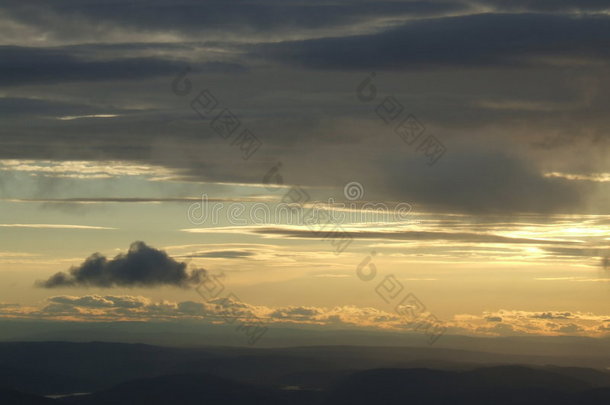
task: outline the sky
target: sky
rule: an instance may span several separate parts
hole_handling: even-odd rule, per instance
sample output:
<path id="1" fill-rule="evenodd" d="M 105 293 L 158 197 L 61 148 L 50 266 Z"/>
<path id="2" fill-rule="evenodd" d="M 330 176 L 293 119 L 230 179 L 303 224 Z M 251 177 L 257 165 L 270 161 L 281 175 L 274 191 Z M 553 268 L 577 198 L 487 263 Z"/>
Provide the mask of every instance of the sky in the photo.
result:
<path id="1" fill-rule="evenodd" d="M 200 1 L 4 0 L 0 10 L 0 318 L 79 322 L 187 320 L 215 324 L 255 319 L 268 327 L 358 328 L 387 331 L 421 331 L 421 324 L 434 325 L 435 337 L 445 333 L 484 336 L 543 335 L 607 336 L 610 332 L 610 248 L 609 60 L 610 5 L 598 0 L 482 0 L 478 1 L 266 0 Z"/>

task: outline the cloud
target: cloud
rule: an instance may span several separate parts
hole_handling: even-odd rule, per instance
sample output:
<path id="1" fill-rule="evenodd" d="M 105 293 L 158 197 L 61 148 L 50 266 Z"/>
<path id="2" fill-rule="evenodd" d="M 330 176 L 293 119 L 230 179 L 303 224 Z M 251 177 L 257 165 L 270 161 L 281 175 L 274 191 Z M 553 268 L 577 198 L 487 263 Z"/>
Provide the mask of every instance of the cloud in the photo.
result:
<path id="1" fill-rule="evenodd" d="M 569 312 L 545 312 L 543 313 L 539 313 L 531 315 L 532 318 L 541 319 L 567 319 L 572 318 L 572 314 Z"/>
<path id="2" fill-rule="evenodd" d="M 563 325 L 561 326 L 556 329 L 558 333 L 567 334 L 575 334 L 584 331 L 582 327 L 576 324 L 570 323 L 571 324 Z"/>
<path id="3" fill-rule="evenodd" d="M 387 185 L 387 193 L 404 199 L 411 198 L 428 210 L 484 214 L 513 213 L 565 213 L 586 205 L 589 198 L 599 191 L 599 185 L 589 183 L 573 182 L 562 179 L 545 177 L 537 165 L 541 163 L 524 156 L 516 156 L 514 153 L 490 150 L 485 147 L 466 149 L 461 146 L 459 150 L 453 149 L 433 171 L 423 172 L 417 176 L 404 176 L 416 169 L 413 162 L 389 156 L 383 164 L 384 170 L 388 174 Z"/>
<path id="4" fill-rule="evenodd" d="M 0 46 L 0 84 L 7 85 L 14 85 L 33 82 L 57 82 L 79 80 L 135 79 L 145 77 L 152 77 L 172 73 L 180 69 L 180 65 L 175 62 L 154 58 L 135 58 L 100 61 L 88 61 L 80 59 L 64 51 L 44 48 L 31 48 L 12 46 Z"/>
<path id="5" fill-rule="evenodd" d="M 317 0 L 308 2 L 276 0 L 235 0 L 230 4 L 220 0 L 184 0 L 177 2 L 169 0 L 139 1 L 130 2 L 128 6 L 118 8 L 101 6 L 98 2 L 84 1 L 58 0 L 51 3 L 40 0 L 33 0 L 25 3 L 13 0 L 6 0 L 0 8 L 4 10 L 8 19 L 31 30 L 24 32 L 32 42 L 36 40 L 35 33 L 44 32 L 47 40 L 55 42 L 74 42 L 74 38 L 81 38 L 82 43 L 100 40 L 98 36 L 102 28 L 107 41 L 135 41 L 148 42 L 180 38 L 186 41 L 204 38 L 221 39 L 250 39 L 258 34 L 280 37 L 286 35 L 338 32 L 375 20 L 394 18 L 439 15 L 467 9 L 467 3 L 460 1 L 416 1 L 342 0 L 330 2 Z"/>
<path id="6" fill-rule="evenodd" d="M 56 296 L 48 298 L 48 301 L 52 303 L 91 308 L 108 308 L 112 307 L 133 308 L 139 308 L 150 304 L 150 300 L 143 297 L 123 296 L 110 296 L 89 295 L 80 297 L 70 296 Z"/>
<path id="7" fill-rule="evenodd" d="M 16 117 L 23 115 L 33 114 L 51 116 L 63 116 L 79 114 L 85 115 L 98 113 L 100 109 L 94 106 L 72 102 L 45 100 L 23 97 L 0 97 L 0 115 L 5 118 Z M 106 107 L 104 110 L 105 113 L 117 113 L 122 111 L 115 108 Z"/>
<path id="8" fill-rule="evenodd" d="M 188 273 L 186 263 L 176 261 L 170 257 L 165 252 L 148 246 L 143 242 L 138 241 L 132 243 L 127 253 L 118 255 L 113 259 L 109 259 L 98 253 L 93 254 L 80 265 L 70 269 L 69 273 L 61 272 L 57 273 L 45 281 L 39 281 L 37 285 L 44 288 L 67 287 L 140 287 L 173 286 L 186 288 L 200 283 L 205 274 L 205 269 L 195 269 Z"/>
<path id="9" fill-rule="evenodd" d="M 114 58 L 98 60 L 89 60 L 76 56 L 65 50 L 57 49 L 10 46 L 0 46 L 0 84 L 7 86 L 34 83 L 56 83 L 70 81 L 87 81 L 137 79 L 174 75 L 183 69 L 186 63 L 173 59 L 165 59 L 158 57 L 142 57 Z M 233 72 L 245 71 L 245 67 L 240 65 L 213 61 L 202 63 L 196 66 L 196 71 L 212 73 Z"/>
<path id="10" fill-rule="evenodd" d="M 503 0 L 483 0 L 478 3 L 488 6 L 494 6 L 496 10 L 509 11 L 538 11 L 555 12 L 600 11 L 608 10 L 608 4 L 606 0 L 513 0 L 509 1 Z"/>
<path id="11" fill-rule="evenodd" d="M 481 315 L 461 314 L 455 315 L 453 320 L 447 323 L 456 331 L 481 335 L 497 336 L 518 335 L 539 335 L 554 336 L 563 335 L 596 336 L 607 336 L 607 327 L 608 316 L 603 314 L 597 314 L 574 311 L 546 311 L 538 312 L 500 309 L 494 312 L 486 312 Z"/>
<path id="12" fill-rule="evenodd" d="M 610 55 L 604 40 L 610 33 L 610 19 L 606 16 L 578 16 L 539 14 L 493 14 L 486 13 L 454 17 L 423 19 L 410 21 L 399 27 L 388 29 L 384 31 L 351 36 L 280 42 L 260 45 L 254 48 L 250 55 L 315 69 L 363 70 L 368 69 L 398 69 L 465 66 L 484 67 L 549 65 L 543 58 L 586 59 L 607 60 Z"/>
<path id="13" fill-rule="evenodd" d="M 107 227 L 93 226 L 79 225 L 57 224 L 0 224 L 0 227 L 17 228 L 23 228 L 46 229 L 76 229 L 99 230 L 114 230 L 118 228 Z"/>
<path id="14" fill-rule="evenodd" d="M 289 227 L 243 227 L 245 232 L 252 232 L 265 235 L 277 235 L 298 238 L 327 238 L 331 239 L 335 237 L 339 239 L 349 237 L 356 239 L 371 239 L 433 241 L 454 241 L 476 243 L 495 243 L 518 244 L 578 244 L 578 241 L 525 238 L 516 238 L 491 234 L 468 232 L 417 231 L 326 231 L 322 232 L 305 229 L 297 229 Z"/>
<path id="15" fill-rule="evenodd" d="M 313 307 L 289 307 L 287 308 L 279 309 L 271 313 L 270 317 L 274 318 L 283 319 L 306 319 L 313 318 L 323 313 L 320 309 Z"/>
<path id="16" fill-rule="evenodd" d="M 194 253 L 187 256 L 189 257 L 194 258 L 215 258 L 236 259 L 247 258 L 255 255 L 255 253 L 250 251 L 234 250 L 220 250 L 216 251 L 212 251 Z"/>
<path id="17" fill-rule="evenodd" d="M 193 320 L 207 324 L 235 324 L 235 319 L 249 320 L 256 319 L 269 327 L 303 326 L 321 328 L 356 328 L 402 332 L 417 332 L 421 322 L 408 315 L 402 316 L 395 312 L 368 307 L 358 307 L 349 305 L 332 307 L 295 306 L 273 307 L 251 304 L 242 301 L 232 294 L 208 300 L 175 302 L 165 301 L 155 301 L 141 296 L 117 295 L 54 296 L 48 298 L 43 307 L 23 307 L 16 305 L 0 306 L 0 318 L 5 318 L 116 322 L 140 321 L 153 319 L 157 321 Z M 573 335 L 582 336 L 609 336 L 610 327 L 608 315 L 571 311 L 530 311 L 501 309 L 496 311 L 479 314 L 457 314 L 451 319 L 440 319 L 441 325 L 448 327 L 448 333 L 484 336 L 511 336 L 515 335 L 546 336 Z M 424 319 L 430 314 L 426 312 L 419 315 Z"/>

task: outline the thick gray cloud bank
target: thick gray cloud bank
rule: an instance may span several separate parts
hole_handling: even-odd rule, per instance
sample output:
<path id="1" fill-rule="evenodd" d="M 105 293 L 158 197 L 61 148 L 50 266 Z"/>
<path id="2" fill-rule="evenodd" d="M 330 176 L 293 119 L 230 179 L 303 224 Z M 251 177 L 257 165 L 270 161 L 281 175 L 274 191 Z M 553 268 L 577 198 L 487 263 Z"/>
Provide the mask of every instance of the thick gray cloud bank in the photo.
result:
<path id="1" fill-rule="evenodd" d="M 282 162 L 281 176 L 287 184 L 309 187 L 315 199 L 342 198 L 344 184 L 354 180 L 364 185 L 368 201 L 406 202 L 423 212 L 483 214 L 610 214 L 610 182 L 603 180 L 610 171 L 610 46 L 609 1 L 600 0 L 312 0 L 308 1 L 274 0 L 136 0 L 121 3 L 114 0 L 5 0 L 0 3 L 0 151 L 0 159 L 123 161 L 164 169 L 155 178 L 185 183 L 185 191 L 197 182 L 258 184 L 277 162 Z M 28 172 L 0 169 L 0 198 L 19 199 L 23 207 L 38 201 L 43 208 L 96 207 L 111 203 L 142 203 L 151 198 L 128 195 L 81 195 L 68 189 L 76 178 L 44 171 L 31 174 L 36 195 L 27 194 L 22 180 Z M 265 144 L 246 162 L 236 147 L 217 134 L 210 123 L 225 107 L 238 117 L 242 127 L 250 130 Z M 448 150 L 439 163 L 429 168 L 417 144 L 407 145 L 396 132 L 397 125 L 411 113 L 422 123 L 426 135 L 434 135 Z M 217 109 L 204 120 L 192 107 L 192 101 L 206 88 L 219 102 Z M 172 82 L 189 65 L 192 93 L 181 96 L 172 92 Z M 364 103 L 356 95 L 359 84 L 374 71 L 375 99 Z M 400 104 L 401 113 L 390 123 L 381 117 L 381 103 L 391 96 Z M 162 203 L 183 201 L 182 195 L 198 195 L 169 187 L 152 199 Z M 242 253 L 204 252 L 206 258 L 244 257 Z"/>
<path id="2" fill-rule="evenodd" d="M 118 255 L 113 259 L 109 259 L 98 253 L 91 255 L 79 266 L 71 268 L 68 273 L 62 272 L 57 273 L 45 281 L 37 282 L 38 286 L 46 288 L 63 287 L 140 287 L 173 286 L 186 288 L 200 283 L 205 275 L 205 269 L 194 269 L 188 272 L 186 263 L 176 261 L 164 252 L 148 246 L 143 242 L 139 241 L 132 243 L 127 253 Z"/>
<path id="3" fill-rule="evenodd" d="M 88 82 L 108 80 L 129 80 L 171 75 L 183 68 L 185 62 L 177 60 L 158 57 L 135 57 L 113 58 L 105 60 L 88 60 L 71 54 L 69 50 L 11 46 L 0 46 L 0 85 L 16 85 L 34 83 L 57 83 L 71 81 L 79 81 Z M 233 73 L 245 71 L 245 67 L 236 64 L 217 62 L 199 63 L 196 68 L 197 72 L 211 73 L 220 72 L 229 72 Z"/>
<path id="4" fill-rule="evenodd" d="M 598 60 L 608 60 L 607 39 L 610 30 L 610 19 L 606 16 L 576 16 L 527 13 L 529 14 L 484 14 L 410 21 L 401 26 L 383 31 L 351 36 L 279 42 L 259 45 L 252 54 L 290 64 L 319 69 L 397 69 L 460 66 L 489 67 L 546 66 L 550 61 L 588 58 Z"/>

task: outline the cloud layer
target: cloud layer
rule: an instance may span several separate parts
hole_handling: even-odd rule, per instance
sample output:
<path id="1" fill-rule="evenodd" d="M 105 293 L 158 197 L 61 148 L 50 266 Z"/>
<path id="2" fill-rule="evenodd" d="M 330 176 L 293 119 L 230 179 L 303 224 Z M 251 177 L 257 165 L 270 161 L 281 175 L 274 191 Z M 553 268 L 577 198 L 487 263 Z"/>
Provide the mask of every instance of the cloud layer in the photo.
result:
<path id="1" fill-rule="evenodd" d="M 415 320 L 407 316 L 370 307 L 344 306 L 328 307 L 300 306 L 284 306 L 272 307 L 250 304 L 233 297 L 228 297 L 197 301 L 183 301 L 179 302 L 161 301 L 155 302 L 147 297 L 120 295 L 101 295 L 70 296 L 62 295 L 48 298 L 42 307 L 28 307 L 16 305 L 0 304 L 0 318 L 38 319 L 84 321 L 145 321 L 153 319 L 159 321 L 191 320 L 205 324 L 233 324 L 235 319 L 250 320 L 255 319 L 268 327 L 308 327 L 340 329 L 358 328 L 399 332 L 416 332 L 421 325 L 419 318 Z M 605 314 L 575 311 L 532 311 L 499 309 L 495 311 L 478 314 L 455 314 L 452 319 L 440 320 L 441 324 L 448 328 L 447 333 L 457 335 L 500 336 L 586 336 L 607 337 L 610 330 L 610 317 Z M 420 317 L 425 318 L 430 313 L 424 312 Z"/>

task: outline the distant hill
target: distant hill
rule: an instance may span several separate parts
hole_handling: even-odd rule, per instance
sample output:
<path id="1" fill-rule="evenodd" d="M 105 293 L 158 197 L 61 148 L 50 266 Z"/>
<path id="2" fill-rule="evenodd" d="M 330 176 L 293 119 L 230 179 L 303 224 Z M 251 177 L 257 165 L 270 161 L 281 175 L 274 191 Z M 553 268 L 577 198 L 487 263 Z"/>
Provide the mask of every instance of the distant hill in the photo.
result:
<path id="1" fill-rule="evenodd" d="M 79 390 L 88 391 L 95 385 L 84 379 L 56 372 L 50 372 L 40 371 L 36 369 L 25 369 L 0 365 L 0 382 L 5 386 L 18 391 L 31 393 L 32 394 L 43 395 L 53 393 L 65 393 L 74 392 Z"/>
<path id="2" fill-rule="evenodd" d="M 0 388 L 0 404 L 5 405 L 62 405 L 54 400 L 30 394 L 20 392 L 15 390 L 9 389 L 4 389 Z"/>
<path id="3" fill-rule="evenodd" d="M 485 405 L 494 404 L 505 405 L 578 404 L 589 405 L 610 403 L 610 389 L 591 389 L 590 385 L 578 379 L 547 371 L 511 366 L 505 367 L 484 368 L 465 372 L 457 372 L 421 369 L 391 369 L 369 370 L 351 375 L 332 389 L 324 403 L 326 405 L 360 405 L 402 403 L 448 405 Z"/>
<path id="4" fill-rule="evenodd" d="M 430 348 L 423 333 L 406 333 L 389 331 L 352 329 L 325 329 L 302 327 L 288 327 L 274 326 L 256 345 L 260 348 L 290 348 L 298 346 L 347 346 L 397 348 L 407 347 L 428 350 L 433 358 L 437 349 L 460 350 L 466 353 L 494 353 L 502 363 L 527 364 L 572 366 L 600 368 L 610 367 L 610 338 L 597 338 L 570 336 L 538 336 L 478 337 L 445 334 Z M 234 331 L 234 325 L 213 325 L 194 321 L 100 322 L 81 322 L 4 319 L 0 322 L 0 341 L 30 341 L 34 342 L 55 341 L 88 342 L 93 341 L 139 343 L 162 346 L 182 347 L 227 346 L 234 348 L 248 348 L 245 335 Z M 473 358 L 473 362 L 490 363 L 486 357 L 481 359 Z"/>
<path id="5" fill-rule="evenodd" d="M 210 404 L 239 405 L 286 405 L 304 403 L 308 403 L 300 392 L 284 392 L 263 387 L 257 387 L 236 382 L 208 374 L 188 374 L 164 376 L 127 382 L 105 391 L 86 396 L 74 397 L 66 402 L 82 405 L 144 405 L 167 404 L 193 405 Z"/>
<path id="6" fill-rule="evenodd" d="M 207 374 L 192 374 L 165 376 L 127 382 L 110 389 L 87 396 L 69 398 L 66 402 L 75 405 L 159 405 L 171 403 L 186 405 L 221 403 L 231 405 L 318 405 L 359 405 L 413 403 L 427 405 L 487 405 L 492 404 L 509 405 L 541 405 L 545 404 L 562 405 L 586 405 L 603 404 L 610 400 L 610 388 L 592 389 L 589 384 L 581 380 L 549 371 L 524 367 L 509 366 L 484 368 L 463 372 L 422 369 L 376 369 L 353 373 L 345 376 L 325 390 L 290 390 L 244 384 Z"/>
<path id="7" fill-rule="evenodd" d="M 0 344 L 0 386 L 6 387 L 4 395 L 13 395 L 0 404 L 58 403 L 82 405 L 117 404 L 217 403 L 239 404 L 348 405 L 409 402 L 425 404 L 550 404 L 557 405 L 610 403 L 610 374 L 605 369 L 553 366 L 554 357 L 536 358 L 534 364 L 513 364 L 521 358 L 502 354 L 435 348 L 340 346 L 280 348 L 240 348 L 230 347 L 176 348 L 124 343 L 12 342 Z M 83 393 L 90 395 L 66 397 L 50 402 L 41 395 Z M 546 365 L 540 365 L 543 359 L 547 360 Z"/>

